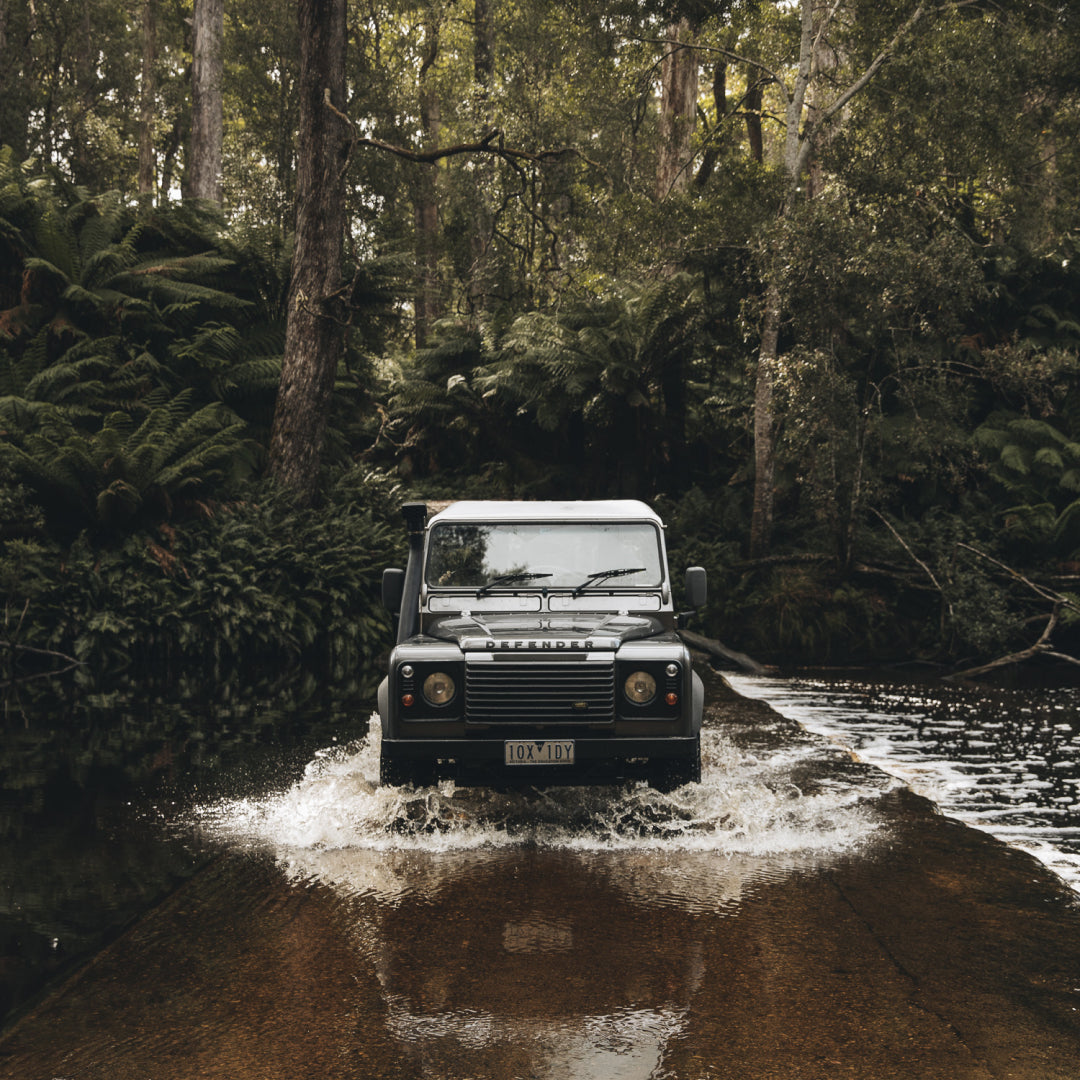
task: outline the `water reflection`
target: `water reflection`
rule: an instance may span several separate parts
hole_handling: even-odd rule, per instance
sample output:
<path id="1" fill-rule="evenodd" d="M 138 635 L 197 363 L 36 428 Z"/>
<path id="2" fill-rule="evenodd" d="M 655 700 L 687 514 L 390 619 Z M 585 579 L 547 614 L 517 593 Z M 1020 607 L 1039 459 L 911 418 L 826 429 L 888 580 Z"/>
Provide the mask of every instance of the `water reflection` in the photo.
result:
<path id="1" fill-rule="evenodd" d="M 6 1080 L 68 1076 L 99 1080 L 284 1077 L 596 1080 L 722 1076 L 917 1076 L 931 1080 L 1001 1073 L 1063 1042 L 1075 1011 L 1076 923 L 1025 857 L 930 813 L 894 780 L 762 707 L 730 695 L 711 704 L 702 783 L 664 796 L 641 785 L 500 794 L 479 789 L 383 787 L 377 785 L 378 729 L 329 707 L 280 723 L 273 738 L 204 756 L 221 780 L 210 793 L 187 791 L 185 812 L 178 785 L 116 786 L 114 825 L 97 833 L 115 845 L 118 861 L 102 874 L 138 879 L 138 849 L 119 855 L 141 826 L 165 849 L 216 856 L 166 899 L 147 899 L 139 919 L 89 966 L 0 1039 L 0 1075 Z M 228 732 L 229 712 L 207 712 L 182 723 Z M 987 1058 L 1002 1032 L 1019 1039 Z M 75 842 L 56 856 L 77 865 Z M 1070 1077 L 1033 1066 L 1030 1075 Z M 1016 1025 L 1017 1001 L 1031 1026 Z M 144 815 L 169 803 L 164 818 Z M 348 730 L 355 741 L 331 745 Z"/>
<path id="2" fill-rule="evenodd" d="M 136 682 L 102 691 L 60 681 L 11 686 L 2 700 L 0 752 L 0 1024 L 28 1003 L 48 980 L 60 976 L 106 944 L 137 916 L 191 875 L 206 858 L 189 836 L 161 828 L 181 807 L 225 789 L 234 794 L 289 785 L 317 747 L 366 727 L 370 699 L 358 706 L 348 684 L 338 684 L 336 697 L 329 698 L 313 675 L 293 673 L 267 683 L 237 678 L 212 688 L 197 684 L 160 690 Z"/>
<path id="3" fill-rule="evenodd" d="M 703 980 L 724 986 L 725 971 L 707 971 L 705 941 L 710 925 L 738 914 L 758 891 L 795 875 L 813 874 L 843 854 L 868 847 L 879 835 L 874 803 L 889 781 L 851 781 L 833 772 L 813 791 L 800 789 L 792 777 L 821 753 L 821 743 L 794 743 L 764 756 L 738 746 L 720 729 L 707 729 L 703 743 L 703 782 L 666 795 L 643 786 L 510 792 L 455 788 L 450 782 L 427 788 L 377 786 L 379 728 L 375 718 L 367 737 L 349 748 L 320 752 L 290 789 L 257 798 L 220 800 L 200 806 L 189 821 L 203 835 L 236 851 L 270 854 L 293 885 L 330 891 L 347 910 L 354 947 L 375 976 L 385 1011 L 386 1029 L 417 1075 L 458 1080 L 485 1074 L 546 1079 L 655 1077 L 684 1029 Z"/>
<path id="4" fill-rule="evenodd" d="M 705 969 L 696 923 L 674 909 L 640 902 L 640 888 L 628 893 L 623 882 L 641 886 L 640 866 L 624 865 L 625 856 L 531 850 L 482 854 L 358 853 L 346 876 L 351 889 L 362 867 L 409 881 L 391 903 L 366 901 L 355 904 L 355 946 L 374 968 L 387 1010 L 387 1026 L 424 1076 L 452 1078 L 494 1074 L 497 1067 L 509 1075 L 543 1077 L 647 1077 L 654 1074 L 669 1039 L 678 1034 Z"/>

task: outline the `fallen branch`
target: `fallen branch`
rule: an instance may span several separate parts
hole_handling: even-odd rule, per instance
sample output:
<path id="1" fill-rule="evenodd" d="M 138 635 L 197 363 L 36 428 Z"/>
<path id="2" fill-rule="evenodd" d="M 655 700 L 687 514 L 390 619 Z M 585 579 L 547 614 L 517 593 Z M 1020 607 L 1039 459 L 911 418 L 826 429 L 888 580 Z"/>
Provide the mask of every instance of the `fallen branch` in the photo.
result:
<path id="1" fill-rule="evenodd" d="M 29 653 L 34 655 L 51 657 L 61 659 L 67 662 L 69 666 L 77 666 L 85 663 L 67 654 L 52 650 L 31 647 L 0 639 L 0 648 L 8 648 L 14 651 Z"/>
<path id="2" fill-rule="evenodd" d="M 36 680 L 56 677 L 64 674 L 83 664 L 85 662 L 73 660 L 63 667 L 33 674 L 18 677 L 0 682 L 0 690 L 5 690 L 11 687 Z"/>
<path id="3" fill-rule="evenodd" d="M 731 662 L 753 674 L 766 674 L 771 670 L 745 654 L 729 648 L 717 640 L 706 637 L 687 630 L 680 629 L 678 633 L 681 639 L 690 647 L 714 656 Z"/>
<path id="4" fill-rule="evenodd" d="M 943 677 L 943 681 L 955 681 L 977 677 L 999 668 L 1023 662 L 1038 656 L 1046 656 L 1080 666 L 1080 659 L 1056 651 L 1050 643 L 1050 638 L 1058 622 L 1059 605 L 1056 605 L 1049 617 L 1045 628 L 1037 641 L 1026 649 L 999 658 L 986 664 L 970 668 Z"/>
<path id="5" fill-rule="evenodd" d="M 883 577 L 897 583 L 907 589 L 940 595 L 940 590 L 934 586 L 923 580 L 923 575 L 912 569 L 903 568 L 887 565 L 872 565 L 855 561 L 851 567 L 853 573 L 870 577 Z"/>

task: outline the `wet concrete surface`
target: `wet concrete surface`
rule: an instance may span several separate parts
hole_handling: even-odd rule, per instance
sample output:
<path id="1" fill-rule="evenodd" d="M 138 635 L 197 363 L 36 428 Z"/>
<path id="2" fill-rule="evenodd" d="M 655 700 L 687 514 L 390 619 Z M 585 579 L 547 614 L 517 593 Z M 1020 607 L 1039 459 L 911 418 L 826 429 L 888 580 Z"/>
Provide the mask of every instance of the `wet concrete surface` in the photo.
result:
<path id="1" fill-rule="evenodd" d="M 798 1078 L 1075 1080 L 1080 1074 L 1080 901 L 1034 858 L 935 813 L 931 805 L 903 788 L 875 784 L 868 767 L 823 744 L 821 753 L 798 758 L 789 780 L 807 793 L 866 775 L 878 826 L 857 849 L 812 855 L 622 847 L 611 851 L 525 844 L 489 849 L 338 850 L 313 853 L 319 872 L 296 876 L 271 852 L 225 851 L 0 1037 L 0 1076 L 12 1080 L 274 1080 L 297 1077 L 594 1080 L 629 1078 Z M 815 740 L 764 706 L 719 689 L 708 720 L 746 753 L 763 758 Z"/>

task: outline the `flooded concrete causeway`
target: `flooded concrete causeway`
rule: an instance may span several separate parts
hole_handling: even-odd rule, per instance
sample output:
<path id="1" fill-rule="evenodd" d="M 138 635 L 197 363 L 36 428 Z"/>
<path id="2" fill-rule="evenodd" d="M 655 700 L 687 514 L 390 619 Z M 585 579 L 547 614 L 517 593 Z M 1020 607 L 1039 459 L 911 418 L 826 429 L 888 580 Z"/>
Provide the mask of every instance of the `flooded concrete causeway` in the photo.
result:
<path id="1" fill-rule="evenodd" d="M 219 853 L 209 864 L 0 1037 L 0 1076 L 12 1080 L 284 1080 L 288 1078 L 444 1078 L 448 1080 L 673 1080 L 860 1077 L 866 1080 L 1074 1080 L 1080 1073 L 1080 901 L 1033 857 L 944 817 L 912 792 L 768 709 L 716 686 L 709 712 L 704 784 L 665 797 L 645 789 L 519 794 L 374 788 L 369 745 L 324 758 L 294 787 L 261 800 L 216 804 L 188 821 Z"/>

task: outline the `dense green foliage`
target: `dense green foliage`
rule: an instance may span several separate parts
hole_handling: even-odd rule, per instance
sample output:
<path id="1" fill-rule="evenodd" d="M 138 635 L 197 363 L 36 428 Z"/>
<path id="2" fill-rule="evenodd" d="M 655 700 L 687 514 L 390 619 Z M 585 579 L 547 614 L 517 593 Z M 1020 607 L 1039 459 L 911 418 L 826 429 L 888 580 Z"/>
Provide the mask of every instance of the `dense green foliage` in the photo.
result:
<path id="1" fill-rule="evenodd" d="M 212 681 L 242 665 L 268 674 L 301 662 L 335 674 L 356 673 L 384 648 L 390 632 L 388 616 L 376 606 L 383 567 L 396 561 L 401 547 L 397 529 L 387 527 L 389 486 L 370 476 L 344 474 L 330 490 L 327 509 L 300 511 L 262 487 L 250 488 L 245 499 L 208 506 L 206 519 L 134 533 L 105 547 L 84 533 L 67 546 L 37 539 L 7 539 L 0 555 L 0 585 L 6 598 L 1 635 L 24 655 L 57 660 L 65 656 L 81 662 L 80 679 L 90 685 L 137 668 L 167 679 L 190 678 L 193 671 Z"/>
<path id="2" fill-rule="evenodd" d="M 388 629 L 374 602 L 378 570 L 395 559 L 398 496 L 645 497 L 669 519 L 673 562 L 708 567 L 713 596 L 697 627 L 763 659 L 842 663 L 918 657 L 954 666 L 1030 646 L 1056 612 L 1055 646 L 1067 651 L 1080 546 L 1080 267 L 1075 256 L 1080 213 L 1080 21 L 1069 4 L 935 5 L 822 135 L 794 205 L 784 205 L 781 89 L 798 59 L 798 13 L 792 4 L 410 2 L 350 5 L 349 73 L 354 144 L 344 191 L 350 220 L 342 290 L 351 316 L 334 401 L 321 498 L 301 512 L 260 481 L 283 349 L 295 168 L 297 45 L 290 4 L 227 5 L 225 209 L 181 201 L 189 110 L 185 3 L 154 6 L 154 194 L 135 197 L 143 23 L 111 0 L 7 5 L 0 50 L 0 292 L 0 569 L 7 678 L 58 653 L 102 670 L 146 663 L 177 674 L 186 666 L 375 655 Z M 783 296 L 777 381 L 776 526 L 768 558 L 749 561 L 755 368 L 767 288 Z M 697 52 L 700 81 L 685 184 L 657 193 L 663 34 L 679 19 Z M 828 85 L 850 85 L 897 30 L 905 7 L 849 0 L 818 63 Z M 407 151 L 482 143 L 485 149 L 421 165 L 372 141 Z"/>

